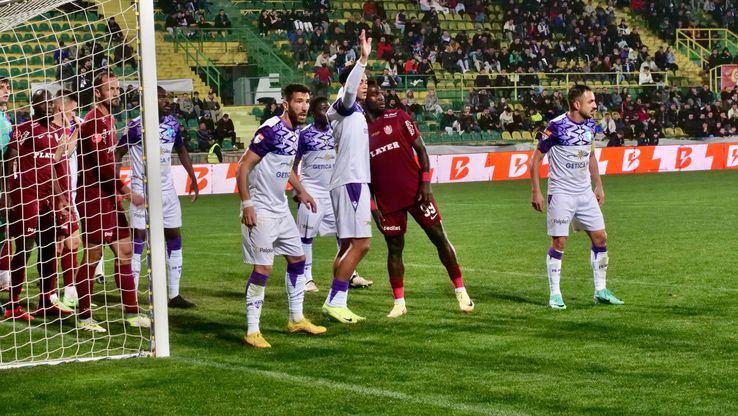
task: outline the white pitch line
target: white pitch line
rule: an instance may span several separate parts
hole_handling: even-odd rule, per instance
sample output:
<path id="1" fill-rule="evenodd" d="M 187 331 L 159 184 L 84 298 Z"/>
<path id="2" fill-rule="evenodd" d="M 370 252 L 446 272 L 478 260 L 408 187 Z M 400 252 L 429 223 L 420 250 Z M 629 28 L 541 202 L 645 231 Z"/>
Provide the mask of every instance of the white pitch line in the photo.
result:
<path id="1" fill-rule="evenodd" d="M 242 365 L 233 365 L 228 363 L 204 361 L 174 356 L 173 360 L 182 361 L 190 364 L 252 374 L 258 376 L 270 378 L 278 381 L 298 384 L 308 386 L 319 386 L 335 390 L 367 396 L 372 396 L 413 403 L 424 406 L 484 415 L 529 415 L 523 412 L 510 410 L 503 410 L 477 405 L 454 402 L 438 396 L 424 396 L 420 394 L 408 394 L 392 390 L 344 383 L 326 379 L 306 376 L 295 375 L 283 372 L 258 369 Z"/>

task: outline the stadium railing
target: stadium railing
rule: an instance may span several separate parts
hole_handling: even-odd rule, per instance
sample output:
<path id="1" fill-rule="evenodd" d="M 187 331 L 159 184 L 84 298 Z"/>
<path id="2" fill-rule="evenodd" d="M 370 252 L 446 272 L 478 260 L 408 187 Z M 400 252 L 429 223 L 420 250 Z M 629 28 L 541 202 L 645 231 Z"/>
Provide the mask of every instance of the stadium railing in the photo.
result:
<path id="1" fill-rule="evenodd" d="M 189 63 L 196 68 L 196 72 L 203 75 L 207 84 L 215 88 L 217 96 L 221 96 L 221 75 L 218 69 L 202 52 L 202 48 L 197 48 L 183 32 L 179 31 L 175 31 L 174 38 L 176 39 L 175 46 L 176 51 L 182 50 Z"/>
<path id="2" fill-rule="evenodd" d="M 686 55 L 690 59 L 703 65 L 707 63 L 713 49 L 720 50 L 726 46 L 733 55 L 738 54 L 738 35 L 725 28 L 689 28 L 687 29 L 677 29 L 676 34 L 676 45 L 679 51 Z"/>

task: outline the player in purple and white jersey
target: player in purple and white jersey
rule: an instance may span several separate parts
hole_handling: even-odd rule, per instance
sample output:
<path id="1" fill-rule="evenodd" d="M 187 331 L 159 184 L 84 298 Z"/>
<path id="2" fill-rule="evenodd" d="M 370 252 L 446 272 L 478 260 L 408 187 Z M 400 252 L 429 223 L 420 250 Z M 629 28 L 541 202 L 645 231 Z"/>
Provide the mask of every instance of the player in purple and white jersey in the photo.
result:
<path id="1" fill-rule="evenodd" d="M 285 188 L 288 182 L 294 187 L 299 202 L 315 210 L 315 201 L 305 190 L 292 169 L 297 148 L 298 138 L 297 127 L 306 120 L 309 105 L 310 89 L 302 84 L 291 84 L 284 89 L 283 114 L 266 120 L 256 132 L 246 152 L 239 162 L 236 177 L 241 200 L 242 242 L 244 262 L 254 266 L 246 287 L 246 309 L 247 331 L 243 342 L 257 348 L 269 348 L 270 344 L 261 335 L 259 325 L 267 278 L 271 273 L 275 255 L 283 255 L 288 263 L 285 278 L 289 309 L 288 331 L 293 332 L 303 332 L 316 335 L 326 332 L 326 328 L 312 324 L 303 314 L 305 277 L 304 273 L 305 259 L 296 223 L 289 209 Z"/>
<path id="2" fill-rule="evenodd" d="M 547 154 L 550 168 L 548 186 L 547 211 L 548 233 L 553 241 L 547 255 L 547 267 L 550 290 L 549 306 L 554 309 L 566 309 L 559 286 L 563 255 L 571 224 L 575 230 L 584 229 L 592 241 L 591 258 L 595 286 L 594 299 L 595 303 L 624 304 L 606 286 L 606 274 L 608 266 L 607 237 L 603 215 L 600 208 L 605 197 L 598 167 L 594 144 L 596 122 L 592 118 L 596 105 L 594 95 L 590 88 L 584 85 L 575 85 L 568 92 L 569 111 L 553 119 L 543 133 L 531 160 L 532 208 L 542 212 L 544 207 L 543 195 L 539 183 L 539 168 L 543 159 Z M 594 192 L 591 186 L 594 181 Z"/>
<path id="3" fill-rule="evenodd" d="M 182 223 L 182 217 L 179 199 L 174 186 L 171 165 L 172 151 L 177 151 L 180 162 L 190 177 L 190 191 L 192 203 L 198 199 L 199 191 L 196 176 L 189 155 L 180 134 L 180 125 L 176 117 L 170 114 L 171 106 L 165 89 L 158 87 L 159 133 L 160 143 L 161 186 L 163 209 L 164 231 L 167 251 L 168 287 L 169 308 L 190 308 L 196 305 L 182 297 L 179 291 L 183 264 L 182 240 L 180 230 Z M 119 163 L 125 154 L 129 152 L 131 164 L 131 191 L 140 195 L 145 195 L 145 169 L 143 157 L 143 140 L 141 118 L 137 117 L 127 125 L 127 131 L 121 137 L 116 150 L 116 158 Z M 129 209 L 130 224 L 134 230 L 132 269 L 137 289 L 141 268 L 141 259 L 146 237 L 147 213 L 144 205 L 130 204 Z"/>
<path id="4" fill-rule="evenodd" d="M 330 106 L 326 97 L 316 97 L 311 102 L 309 112 L 315 121 L 300 131 L 295 163 L 292 170 L 300 174 L 300 180 L 306 190 L 316 201 L 316 213 L 304 204 L 298 204 L 297 223 L 306 259 L 305 269 L 306 283 L 305 292 L 315 292 L 319 290 L 312 277 L 312 246 L 313 240 L 317 235 L 324 236 L 336 236 L 336 226 L 330 193 L 330 183 L 333 173 L 336 156 L 333 131 L 326 114 Z M 353 272 L 350 282 L 351 287 L 368 287 L 374 283 Z M 336 240 L 340 251 L 340 240 Z"/>

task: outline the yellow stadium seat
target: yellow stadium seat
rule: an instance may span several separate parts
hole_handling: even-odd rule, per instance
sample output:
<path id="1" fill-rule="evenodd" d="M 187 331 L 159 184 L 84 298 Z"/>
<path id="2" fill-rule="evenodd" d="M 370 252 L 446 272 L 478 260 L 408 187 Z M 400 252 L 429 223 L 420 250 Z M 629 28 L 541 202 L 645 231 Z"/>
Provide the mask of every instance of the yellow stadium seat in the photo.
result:
<path id="1" fill-rule="evenodd" d="M 522 134 L 522 138 L 526 141 L 533 141 L 533 136 L 531 132 L 529 131 L 523 131 Z"/>
<path id="2" fill-rule="evenodd" d="M 518 141 L 522 141 L 523 139 L 522 135 L 520 131 L 513 131 L 512 134 L 512 140 Z"/>
<path id="3" fill-rule="evenodd" d="M 508 131 L 503 131 L 502 134 L 502 139 L 506 141 L 512 141 L 513 139 L 511 133 Z"/>
<path id="4" fill-rule="evenodd" d="M 675 136 L 678 137 L 685 137 L 686 135 L 682 128 L 677 127 L 677 128 L 674 129 Z"/>
<path id="5" fill-rule="evenodd" d="M 664 128 L 663 131 L 664 136 L 668 138 L 675 137 L 675 129 L 671 128 Z"/>
<path id="6" fill-rule="evenodd" d="M 389 2 L 384 2 L 383 4 L 386 10 L 397 10 L 397 4 L 391 1 Z"/>

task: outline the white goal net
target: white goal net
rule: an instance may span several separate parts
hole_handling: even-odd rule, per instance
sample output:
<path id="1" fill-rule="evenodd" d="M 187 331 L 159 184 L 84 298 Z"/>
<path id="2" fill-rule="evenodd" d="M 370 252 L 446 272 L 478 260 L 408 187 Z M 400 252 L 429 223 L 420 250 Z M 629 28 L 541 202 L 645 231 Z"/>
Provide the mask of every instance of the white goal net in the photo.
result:
<path id="1" fill-rule="evenodd" d="M 0 368 L 81 360 L 128 357 L 153 354 L 168 356 L 166 305 L 155 311 L 152 293 L 151 287 L 161 284 L 152 280 L 146 266 L 139 277 L 131 260 L 133 247 L 127 209 L 133 198 L 125 180 L 121 180 L 117 152 L 124 145 L 128 125 L 140 125 L 145 137 L 138 146 L 155 149 L 154 161 L 158 163 L 158 132 L 152 3 L 129 0 L 74 1 L 62 0 L 28 0 L 24 1 L 0 1 L 0 150 L 2 157 L 0 255 Z M 163 253 L 159 229 L 161 204 L 155 188 L 149 188 L 146 210 L 150 226 L 149 269 L 164 274 Z M 147 160 L 148 174 L 159 176 L 159 167 Z M 151 56 L 149 63 L 141 56 Z M 160 207 L 153 214 L 150 207 Z"/>

